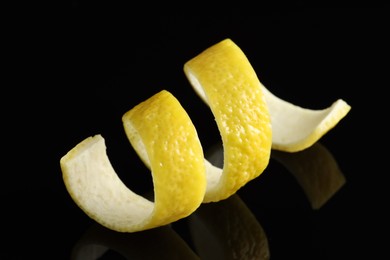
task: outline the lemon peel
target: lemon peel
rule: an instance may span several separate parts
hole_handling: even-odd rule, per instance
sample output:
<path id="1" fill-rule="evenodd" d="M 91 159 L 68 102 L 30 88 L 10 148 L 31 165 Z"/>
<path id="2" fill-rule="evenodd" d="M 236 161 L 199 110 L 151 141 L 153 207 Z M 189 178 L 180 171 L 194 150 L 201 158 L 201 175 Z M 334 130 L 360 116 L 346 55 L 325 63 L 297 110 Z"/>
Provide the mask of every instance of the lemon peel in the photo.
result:
<path id="1" fill-rule="evenodd" d="M 230 39 L 226 39 L 204 50 L 184 64 L 183 69 L 192 87 L 211 109 L 221 136 L 224 151 L 223 166 L 217 167 L 204 158 L 202 147 L 195 128 L 188 115 L 179 102 L 170 92 L 163 90 L 137 105 L 123 115 L 122 122 L 129 141 L 143 162 L 151 171 L 153 178 L 154 198 L 153 202 L 131 191 L 118 177 L 108 158 L 104 139 L 100 134 L 86 138 L 61 158 L 60 163 L 65 185 L 74 202 L 90 217 L 107 228 L 121 232 L 135 232 L 150 229 L 168 224 L 190 215 L 203 203 L 220 201 L 228 198 L 253 179 L 258 177 L 268 166 L 272 149 L 289 152 L 301 151 L 313 145 L 348 113 L 351 108 L 346 102 L 340 99 L 327 108 L 320 110 L 314 110 L 303 108 L 276 97 L 262 85 L 249 61 L 242 50 Z"/>
<path id="2" fill-rule="evenodd" d="M 163 90 L 130 110 L 122 117 L 130 139 L 137 150 L 146 152 L 140 157 L 150 163 L 154 188 L 154 202 L 150 201 L 130 190 L 119 178 L 111 164 L 107 155 L 104 139 L 101 135 L 86 138 L 61 158 L 60 163 L 66 188 L 77 205 L 89 216 L 97 222 L 110 229 L 121 232 L 136 232 L 165 225 L 187 216 L 196 210 L 202 202 L 205 191 L 206 183 L 203 151 L 196 130 L 187 114 L 175 97 L 167 91 Z"/>
<path id="3" fill-rule="evenodd" d="M 315 143 L 330 130 L 336 126 L 348 113 L 352 107 L 347 102 L 342 99 L 338 99 L 329 106 L 323 109 L 311 109 L 302 107 L 291 103 L 276 96 L 263 86 L 262 86 L 264 95 L 265 95 L 270 113 L 273 132 L 272 143 L 272 149 L 287 152 L 296 152 L 301 151 L 311 146 Z"/>
<path id="4" fill-rule="evenodd" d="M 265 98 L 258 78 L 248 59 L 239 47 L 228 38 L 208 48 L 185 63 L 183 69 L 191 84 L 197 92 L 208 104 L 215 118 L 222 140 L 224 148 L 224 165 L 222 169 L 213 165 L 205 158 L 207 177 L 207 187 L 204 202 L 216 202 L 229 197 L 251 180 L 259 176 L 267 166 L 270 157 L 272 134 L 270 118 Z"/>
<path id="5" fill-rule="evenodd" d="M 329 107 L 317 110 L 302 107 L 289 102 L 276 96 L 272 93 L 259 81 L 259 85 L 267 103 L 267 107 L 271 119 L 272 131 L 272 149 L 289 152 L 297 152 L 305 149 L 311 146 L 330 130 L 336 126 L 339 122 L 350 111 L 351 106 L 342 99 L 338 99 L 332 103 Z M 199 73 L 209 73 L 209 84 L 219 84 L 223 87 L 226 81 L 230 81 L 231 77 L 235 77 L 238 72 L 243 73 L 242 79 L 249 77 L 256 77 L 255 73 L 247 60 L 243 52 L 238 53 L 238 48 L 232 40 L 227 38 L 205 51 L 207 54 L 197 57 L 198 60 L 203 59 L 202 64 L 204 68 L 198 68 L 199 72 L 194 73 L 192 62 L 188 62 L 185 66 L 185 73 L 191 85 L 200 98 L 209 106 L 214 106 L 208 96 L 209 91 L 205 90 L 205 83 L 199 80 Z M 223 93 L 226 89 L 220 89 L 220 100 L 224 106 L 234 100 L 223 100 Z M 215 52 L 220 52 L 223 57 L 218 61 L 213 60 Z M 237 84 L 231 87 L 238 90 L 242 88 L 242 82 L 237 82 Z M 225 72 L 226 79 L 217 78 Z M 236 101 L 237 102 L 245 102 L 245 99 Z M 228 44 L 232 48 L 227 48 Z"/>

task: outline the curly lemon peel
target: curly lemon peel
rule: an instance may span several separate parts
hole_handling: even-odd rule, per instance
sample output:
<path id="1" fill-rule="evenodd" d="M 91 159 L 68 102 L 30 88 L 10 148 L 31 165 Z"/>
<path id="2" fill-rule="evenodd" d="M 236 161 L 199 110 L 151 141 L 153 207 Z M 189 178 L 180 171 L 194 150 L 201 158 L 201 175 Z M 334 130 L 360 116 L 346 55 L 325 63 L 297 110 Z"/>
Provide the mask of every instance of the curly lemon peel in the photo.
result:
<path id="1" fill-rule="evenodd" d="M 185 63 L 184 71 L 190 82 L 199 95 L 207 102 L 215 118 L 222 140 L 224 148 L 224 164 L 223 169 L 214 166 L 206 160 L 207 186 L 204 202 L 216 202 L 229 197 L 251 180 L 259 176 L 267 166 L 270 157 L 272 134 L 270 118 L 266 102 L 259 79 L 247 58 L 240 48 L 228 38 L 210 47 Z"/>
<path id="2" fill-rule="evenodd" d="M 221 135 L 224 151 L 223 168 L 215 166 L 204 158 L 202 147 L 195 128 L 186 112 L 175 97 L 166 90 L 161 91 L 133 108 L 123 115 L 122 119 L 126 134 L 131 144 L 141 159 L 152 172 L 154 189 L 154 201 L 148 200 L 130 190 L 119 178 L 109 161 L 103 137 L 99 135 L 87 138 L 77 145 L 60 160 L 65 185 L 72 198 L 85 213 L 97 222 L 110 229 L 122 232 L 136 232 L 168 224 L 192 214 L 202 203 L 215 202 L 228 198 L 251 180 L 258 177 L 266 168 L 270 159 L 271 149 L 292 152 L 303 150 L 312 145 L 343 118 L 351 108 L 344 100 L 337 100 L 331 107 L 321 110 L 310 110 L 294 105 L 275 96 L 262 85 L 248 59 L 239 47 L 228 38 L 205 50 L 184 64 L 184 72 L 195 91 L 211 109 Z"/>
<path id="3" fill-rule="evenodd" d="M 350 111 L 351 106 L 341 99 L 337 99 L 327 108 L 315 110 L 301 107 L 279 98 L 273 94 L 260 82 L 258 84 L 261 88 L 262 95 L 264 95 L 271 120 L 272 130 L 272 149 L 288 152 L 297 152 L 305 149 L 311 146 L 330 130 L 336 126 L 339 122 Z M 205 66 L 204 70 L 209 74 L 209 82 L 215 84 L 219 84 L 223 87 L 224 81 L 230 81 L 232 77 L 236 77 L 238 72 L 243 73 L 242 78 L 254 78 L 256 75 L 246 58 L 244 52 L 237 52 L 238 48 L 232 40 L 228 38 L 216 44 L 210 48 L 204 51 L 205 53 L 197 57 Z M 194 73 L 190 63 L 185 64 L 185 73 L 194 90 L 205 103 L 210 106 L 214 106 L 209 99 L 205 89 L 204 82 L 200 82 L 197 73 Z M 214 52 L 220 52 L 223 57 L 220 61 L 213 59 Z M 241 89 L 241 81 L 233 87 L 238 90 Z M 226 79 L 217 78 L 224 73 L 226 74 Z M 200 73 L 204 73 L 200 67 Z M 226 100 L 223 104 L 230 102 Z M 226 46 L 232 46 L 228 49 Z"/>
<path id="4" fill-rule="evenodd" d="M 287 152 L 296 152 L 301 151 L 311 146 L 319 140 L 324 135 L 338 124 L 340 120 L 344 118 L 352 107 L 342 99 L 338 99 L 332 103 L 329 107 L 322 109 L 315 110 L 301 107 L 281 99 L 276 96 L 263 86 L 262 86 L 264 95 L 265 95 L 270 113 L 273 133 L 272 142 L 272 149 Z"/>
<path id="5" fill-rule="evenodd" d="M 87 138 L 77 145 L 61 159 L 61 167 L 66 188 L 77 205 L 89 216 L 102 225 L 110 229 L 121 232 L 135 232 L 153 228 L 171 223 L 187 216 L 196 210 L 203 200 L 206 184 L 203 150 L 195 129 L 189 117 L 178 101 L 168 91 L 162 91 L 134 107 L 123 116 L 123 121 L 130 140 L 138 152 L 146 152 L 140 157 L 149 162 L 153 178 L 154 192 L 154 203 L 130 190 L 119 178 L 112 166 L 106 153 L 106 148 L 103 137 L 99 135 Z"/>

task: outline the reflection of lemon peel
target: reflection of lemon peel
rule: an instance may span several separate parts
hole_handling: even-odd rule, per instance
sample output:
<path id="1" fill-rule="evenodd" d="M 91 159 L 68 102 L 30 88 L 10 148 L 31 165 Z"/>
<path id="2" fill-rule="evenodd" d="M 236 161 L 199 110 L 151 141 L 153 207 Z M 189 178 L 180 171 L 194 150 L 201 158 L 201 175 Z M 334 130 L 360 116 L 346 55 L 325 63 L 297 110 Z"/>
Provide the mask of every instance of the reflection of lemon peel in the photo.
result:
<path id="1" fill-rule="evenodd" d="M 271 125 L 266 102 L 262 91 L 261 84 L 247 58 L 240 48 L 228 38 L 210 47 L 185 63 L 184 72 L 195 89 L 207 102 L 214 116 L 221 135 L 224 146 L 224 164 L 223 169 L 213 166 L 206 160 L 207 175 L 208 181 L 204 202 L 218 201 L 227 198 L 248 182 L 261 174 L 268 164 L 270 155 L 272 136 Z"/>
<path id="2" fill-rule="evenodd" d="M 330 198 L 334 196 L 337 191 L 345 184 L 346 180 L 337 163 L 333 156 L 324 146 L 317 142 L 306 150 L 295 153 L 289 153 L 278 151 L 273 151 L 271 155 L 273 159 L 275 159 L 279 162 L 291 172 L 305 193 L 313 209 L 320 209 Z"/>
<path id="3" fill-rule="evenodd" d="M 204 204 L 193 214 L 189 218 L 190 230 L 195 247 L 201 259 L 256 259 L 263 260 L 270 259 L 270 254 L 267 236 L 264 230 L 253 214 L 236 193 L 227 199 L 216 204 Z"/>
<path id="4" fill-rule="evenodd" d="M 73 247 L 71 254 L 71 260 L 88 260 L 105 259 L 103 256 L 110 250 L 119 254 L 126 259 L 191 259 L 196 260 L 200 259 L 189 246 L 171 227 L 167 226 L 157 228 L 143 232 L 131 233 L 133 234 L 115 232 L 96 224 L 90 227 L 82 236 Z"/>
<path id="5" fill-rule="evenodd" d="M 351 106 L 341 99 L 336 100 L 333 104 L 326 108 L 318 110 L 309 109 L 300 107 L 279 98 L 274 95 L 263 86 L 263 91 L 266 98 L 270 113 L 273 133 L 272 148 L 276 150 L 291 152 L 295 152 L 303 150 L 311 146 L 316 142 L 331 129 L 336 126 L 341 119 L 350 111 Z"/>
<path id="6" fill-rule="evenodd" d="M 146 152 L 143 159 L 150 161 L 154 187 L 154 203 L 134 193 L 123 184 L 111 165 L 107 156 L 103 137 L 99 135 L 85 139 L 61 159 L 61 165 L 64 181 L 69 192 L 75 202 L 92 218 L 104 226 L 117 231 L 128 232 L 133 232 L 152 228 L 170 223 L 189 215 L 199 206 L 203 199 L 206 185 L 204 158 L 203 151 L 195 129 L 190 119 L 178 101 L 168 91 L 162 91 L 136 106 L 123 116 L 124 124 L 130 139 L 138 153 Z"/>

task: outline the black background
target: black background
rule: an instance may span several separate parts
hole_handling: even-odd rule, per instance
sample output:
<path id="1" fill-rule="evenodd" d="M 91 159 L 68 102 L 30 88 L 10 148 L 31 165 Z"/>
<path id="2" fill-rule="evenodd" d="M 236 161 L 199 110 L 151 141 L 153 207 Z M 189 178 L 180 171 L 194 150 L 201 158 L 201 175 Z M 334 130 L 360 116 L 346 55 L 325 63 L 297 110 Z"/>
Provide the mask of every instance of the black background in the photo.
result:
<path id="1" fill-rule="evenodd" d="M 258 75 L 261 82 L 274 94 L 297 105 L 315 109 L 327 107 L 338 98 L 344 99 L 352 108 L 348 115 L 320 141 L 335 157 L 347 180 L 346 184 L 321 210 L 313 211 L 300 188 L 285 168 L 273 160 L 263 175 L 245 186 L 238 193 L 264 228 L 269 240 L 271 259 L 353 259 L 359 255 L 373 259 L 382 252 L 388 232 L 384 214 L 388 206 L 385 178 L 388 171 L 386 164 L 388 107 L 387 95 L 388 79 L 384 77 L 388 70 L 386 51 L 389 28 L 387 22 L 389 15 L 387 7 L 379 8 L 310 8 L 299 5 L 295 8 L 261 9 L 253 16 L 232 7 L 223 17 L 216 14 L 192 16 L 183 11 L 173 15 L 151 16 L 133 7 L 102 4 L 87 4 L 81 1 L 73 1 L 68 15 L 62 20 L 53 13 L 36 23 L 32 20 L 22 21 L 19 31 L 11 34 L 8 52 L 12 55 L 5 75 L 12 77 L 3 95 L 3 169 L 2 188 L 4 237 L 0 253 L 8 259 L 32 258 L 69 259 L 72 248 L 88 227 L 94 223 L 73 203 L 62 182 L 59 160 L 63 155 L 84 138 L 99 133 L 105 138 L 110 159 L 118 174 L 131 189 L 137 192 L 144 192 L 151 188 L 151 177 L 127 141 L 121 123 L 121 116 L 132 107 L 163 89 L 169 90 L 177 97 L 193 121 L 205 151 L 219 141 L 219 134 L 209 110 L 193 91 L 183 72 L 184 63 L 206 48 L 226 38 L 230 38 L 244 51 Z M 175 224 L 178 233 L 191 245 L 184 219 Z M 111 259 L 108 253 L 105 259 Z"/>

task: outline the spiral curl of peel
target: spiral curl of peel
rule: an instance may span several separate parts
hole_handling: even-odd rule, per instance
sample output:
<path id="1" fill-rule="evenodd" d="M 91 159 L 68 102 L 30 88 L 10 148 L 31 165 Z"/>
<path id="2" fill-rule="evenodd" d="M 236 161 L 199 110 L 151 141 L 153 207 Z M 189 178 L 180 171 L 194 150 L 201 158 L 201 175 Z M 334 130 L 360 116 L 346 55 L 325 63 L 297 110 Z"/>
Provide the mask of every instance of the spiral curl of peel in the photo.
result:
<path id="1" fill-rule="evenodd" d="M 105 139 L 100 135 L 90 136 L 82 141 L 61 158 L 60 164 L 66 188 L 74 201 L 88 216 L 107 228 L 121 232 L 137 232 L 169 224 L 190 215 L 203 203 L 220 201 L 228 198 L 264 171 L 269 163 L 271 149 L 292 152 L 300 151 L 309 147 L 334 126 L 349 112 L 350 106 L 340 99 L 327 109 L 321 110 L 304 109 L 276 97 L 262 85 L 244 52 L 230 39 L 226 39 L 205 50 L 184 64 L 184 72 L 195 91 L 211 109 L 221 135 L 224 151 L 224 164 L 222 168 L 213 165 L 204 157 L 202 147 L 195 128 L 189 116 L 176 98 L 168 90 L 163 90 L 137 105 L 124 114 L 122 118 L 124 128 L 129 141 L 141 159 L 152 172 L 155 199 L 151 201 L 129 189 L 119 178 L 111 164 L 106 152 Z"/>

